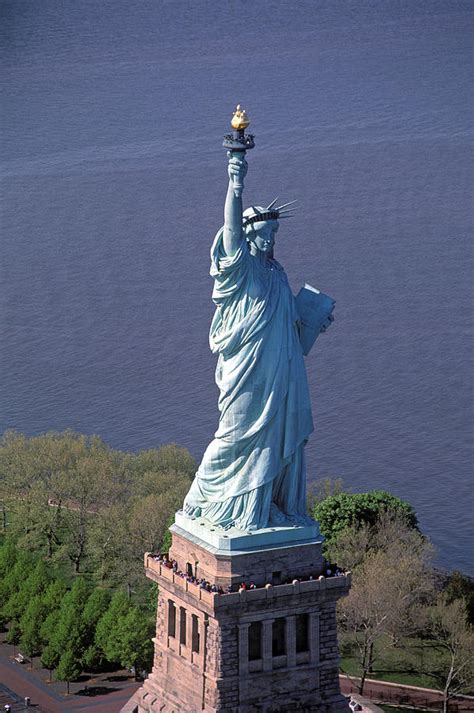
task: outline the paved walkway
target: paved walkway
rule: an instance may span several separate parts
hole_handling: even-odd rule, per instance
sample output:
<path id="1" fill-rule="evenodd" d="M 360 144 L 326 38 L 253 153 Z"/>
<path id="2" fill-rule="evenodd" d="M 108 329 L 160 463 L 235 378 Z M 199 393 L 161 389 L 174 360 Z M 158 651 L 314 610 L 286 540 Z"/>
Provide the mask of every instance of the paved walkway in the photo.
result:
<path id="1" fill-rule="evenodd" d="M 125 687 L 118 690 L 114 690 L 107 694 L 90 697 L 74 694 L 67 696 L 58 693 L 27 669 L 4 656 L 0 656 L 0 682 L 23 699 L 26 695 L 30 697 L 32 706 L 39 706 L 42 713 L 67 713 L 71 711 L 83 712 L 88 711 L 95 713 L 118 713 L 122 707 L 133 694 L 141 684 L 131 682 Z M 18 701 L 14 710 L 24 710 L 18 707 Z M 32 713 L 36 709 L 32 707 Z"/>
<path id="2" fill-rule="evenodd" d="M 370 679 L 366 679 L 363 696 L 377 703 L 385 703 L 417 706 L 427 710 L 438 711 L 442 710 L 442 693 L 436 690 Z M 474 713 L 474 697 L 468 696 L 460 696 L 450 701 L 450 710 L 454 713 L 469 712 Z M 346 695 L 357 691 L 355 683 L 356 679 L 349 680 L 346 675 L 340 675 L 341 691 Z"/>

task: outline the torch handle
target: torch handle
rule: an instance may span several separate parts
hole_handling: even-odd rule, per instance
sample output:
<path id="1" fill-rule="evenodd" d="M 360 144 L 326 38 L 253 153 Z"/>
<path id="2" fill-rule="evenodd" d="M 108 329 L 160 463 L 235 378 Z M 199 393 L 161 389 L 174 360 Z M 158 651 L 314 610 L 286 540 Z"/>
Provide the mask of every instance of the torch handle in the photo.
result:
<path id="1" fill-rule="evenodd" d="M 244 186 L 243 180 L 241 180 L 235 176 L 233 178 L 233 188 L 235 197 L 240 198 L 242 194 Z M 245 151 L 237 151 L 233 152 L 228 150 L 228 158 L 230 159 L 236 157 L 241 158 L 245 158 Z"/>

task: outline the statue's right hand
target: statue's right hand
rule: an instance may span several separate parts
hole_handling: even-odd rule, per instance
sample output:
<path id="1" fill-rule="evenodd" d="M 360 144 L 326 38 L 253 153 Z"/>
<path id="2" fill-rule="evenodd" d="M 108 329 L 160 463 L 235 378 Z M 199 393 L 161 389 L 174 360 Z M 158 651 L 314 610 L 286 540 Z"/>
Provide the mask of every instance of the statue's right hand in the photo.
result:
<path id="1" fill-rule="evenodd" d="M 248 169 L 248 165 L 244 157 L 238 157 L 236 153 L 228 152 L 229 160 L 228 167 L 228 171 L 229 179 L 235 183 L 243 185 L 243 180 L 246 174 Z"/>

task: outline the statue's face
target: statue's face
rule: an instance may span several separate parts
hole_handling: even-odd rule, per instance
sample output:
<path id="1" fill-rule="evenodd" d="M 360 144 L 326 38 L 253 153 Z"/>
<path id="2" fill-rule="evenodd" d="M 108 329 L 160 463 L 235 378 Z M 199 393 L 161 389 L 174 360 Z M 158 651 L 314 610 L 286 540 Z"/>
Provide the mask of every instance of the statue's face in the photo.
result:
<path id="1" fill-rule="evenodd" d="M 252 225 L 248 234 L 248 238 L 251 246 L 264 253 L 272 253 L 275 242 L 275 236 L 279 228 L 279 223 L 275 220 L 257 222 Z"/>

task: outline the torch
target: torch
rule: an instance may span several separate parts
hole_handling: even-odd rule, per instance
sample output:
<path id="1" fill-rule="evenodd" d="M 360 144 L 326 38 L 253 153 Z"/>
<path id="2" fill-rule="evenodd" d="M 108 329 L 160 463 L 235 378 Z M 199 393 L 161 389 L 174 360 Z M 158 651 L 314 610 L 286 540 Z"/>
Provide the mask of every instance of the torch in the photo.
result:
<path id="1" fill-rule="evenodd" d="M 245 134 L 245 129 L 249 126 L 250 122 L 246 112 L 239 104 L 233 114 L 231 125 L 233 132 L 224 136 L 223 147 L 227 149 L 229 159 L 235 153 L 244 155 L 247 150 L 254 148 L 254 136 L 251 134 Z M 239 182 L 234 182 L 234 192 L 236 197 L 242 196 L 243 183 Z"/>

